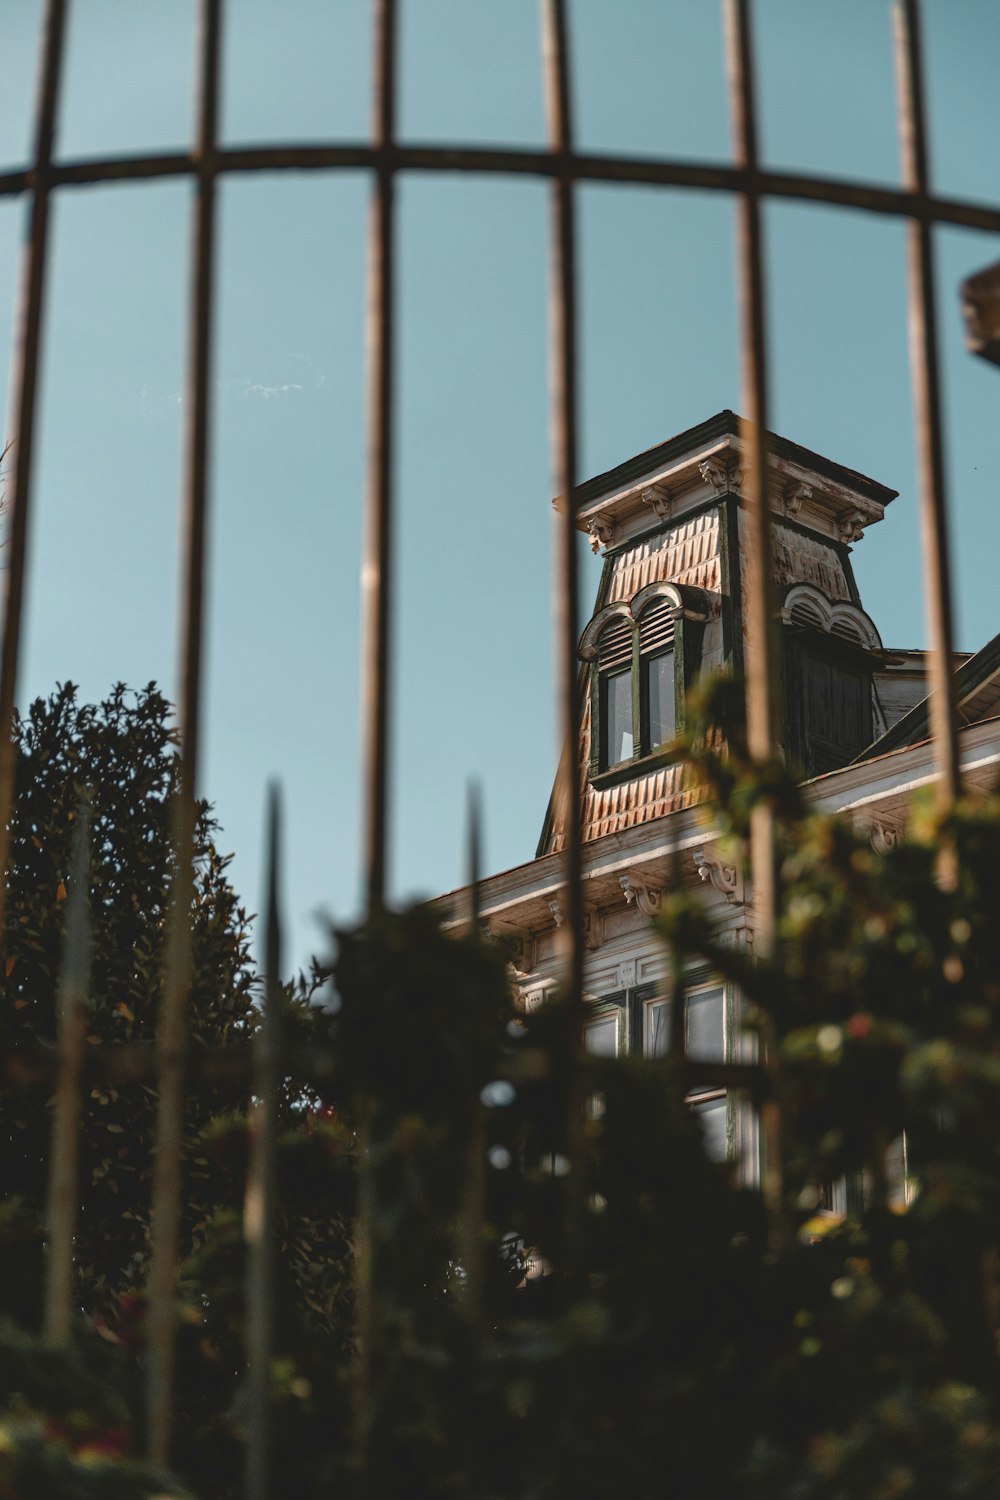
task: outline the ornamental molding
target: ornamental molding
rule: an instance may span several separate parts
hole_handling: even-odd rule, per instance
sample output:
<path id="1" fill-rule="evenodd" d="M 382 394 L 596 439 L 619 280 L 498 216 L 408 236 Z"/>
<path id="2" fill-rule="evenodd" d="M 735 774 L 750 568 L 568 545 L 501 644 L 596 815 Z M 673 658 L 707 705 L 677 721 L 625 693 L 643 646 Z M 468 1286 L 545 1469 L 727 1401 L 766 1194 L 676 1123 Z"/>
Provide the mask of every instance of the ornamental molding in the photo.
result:
<path id="1" fill-rule="evenodd" d="M 512 928 L 501 929 L 486 920 L 479 925 L 483 936 L 488 941 L 495 943 L 505 951 L 508 965 L 515 978 L 523 978 L 531 974 L 537 966 L 538 950 L 536 939 L 531 932 Z"/>
<path id="2" fill-rule="evenodd" d="M 863 528 L 868 518 L 859 511 L 853 510 L 843 514 L 837 518 L 837 530 L 840 540 L 848 544 L 860 542 L 863 538 Z"/>
<path id="3" fill-rule="evenodd" d="M 639 911 L 647 916 L 653 917 L 659 912 L 662 902 L 662 887 L 655 885 L 636 872 L 627 872 L 620 875 L 619 881 L 627 904 L 634 904 Z"/>
<path id="4" fill-rule="evenodd" d="M 874 652 L 883 651 L 882 642 L 875 624 L 863 609 L 849 601 L 831 599 L 813 584 L 797 583 L 786 589 L 779 617 L 787 624 L 810 626 L 841 637 Z"/>
<path id="5" fill-rule="evenodd" d="M 616 971 L 616 984 L 618 989 L 627 990 L 635 987 L 637 978 L 637 968 L 636 961 L 632 959 L 619 964 Z"/>
<path id="6" fill-rule="evenodd" d="M 739 865 L 723 859 L 713 851 L 701 848 L 693 851 L 693 860 L 699 876 L 702 882 L 709 884 L 725 898 L 730 905 L 741 905 L 744 901 L 744 885 L 742 871 Z"/>
<path id="7" fill-rule="evenodd" d="M 713 488 L 714 493 L 719 497 L 728 493 L 741 494 L 746 471 L 734 456 L 708 458 L 699 463 L 698 468 L 702 479 Z"/>
<path id="8" fill-rule="evenodd" d="M 895 827 L 881 820 L 876 819 L 871 825 L 869 832 L 869 838 L 872 849 L 878 854 L 885 855 L 895 850 L 898 844 L 898 831 Z"/>
<path id="9" fill-rule="evenodd" d="M 592 952 L 602 946 L 605 940 L 605 929 L 603 916 L 599 909 L 594 908 L 585 912 L 584 917 L 584 947 Z"/>
<path id="10" fill-rule="evenodd" d="M 669 519 L 672 512 L 672 495 L 670 489 L 662 481 L 644 487 L 641 492 L 641 497 L 643 504 L 650 507 L 659 519 Z"/>
<path id="11" fill-rule="evenodd" d="M 784 484 L 781 490 L 781 500 L 783 509 L 786 516 L 793 518 L 799 513 L 803 504 L 809 502 L 813 496 L 813 486 L 795 479 Z"/>
<path id="12" fill-rule="evenodd" d="M 613 523 L 596 518 L 592 518 L 588 524 L 588 531 L 590 538 L 592 552 L 597 553 L 601 547 L 607 548 L 614 539 L 615 527 Z"/>

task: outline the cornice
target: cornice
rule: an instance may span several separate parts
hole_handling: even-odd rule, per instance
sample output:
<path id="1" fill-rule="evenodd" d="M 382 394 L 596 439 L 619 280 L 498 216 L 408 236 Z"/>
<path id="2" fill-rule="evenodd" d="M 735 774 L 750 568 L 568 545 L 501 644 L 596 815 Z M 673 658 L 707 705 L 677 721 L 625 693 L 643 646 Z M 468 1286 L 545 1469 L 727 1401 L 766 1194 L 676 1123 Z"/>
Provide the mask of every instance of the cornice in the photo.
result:
<path id="1" fill-rule="evenodd" d="M 593 550 L 615 548 L 679 520 L 705 503 L 731 495 L 743 498 L 747 471 L 743 440 L 737 431 L 723 431 L 682 453 L 672 452 L 666 461 L 654 462 L 661 450 L 651 450 L 649 470 L 628 476 L 627 481 L 590 495 L 578 491 L 577 525 L 590 535 Z M 880 520 L 895 492 L 776 438 L 769 454 L 768 501 L 773 514 L 843 546 L 861 541 L 866 528 Z M 553 502 L 561 510 L 564 501 Z"/>
<path id="2" fill-rule="evenodd" d="M 739 868 L 721 853 L 717 840 L 705 826 L 705 809 L 696 807 L 681 810 L 583 844 L 583 892 L 587 918 L 586 946 L 593 949 L 603 942 L 602 912 L 629 904 L 628 889 L 656 893 L 667 887 L 670 868 L 676 868 L 687 885 L 703 884 L 724 898 L 721 907 L 741 905 L 745 898 Z M 933 744 L 927 741 L 892 751 L 875 760 L 848 766 L 803 784 L 806 801 L 818 810 L 850 814 L 875 827 L 874 838 L 884 841 L 898 825 L 913 792 L 935 781 Z M 552 853 L 484 880 L 479 890 L 481 919 L 496 933 L 514 941 L 521 959 L 533 967 L 533 949 L 524 943 L 534 934 L 555 929 L 565 885 L 563 856 Z M 1000 717 L 959 729 L 960 768 L 966 785 L 987 789 L 993 785 L 1000 760 Z M 433 901 L 447 925 L 465 922 L 469 893 L 462 887 Z"/>

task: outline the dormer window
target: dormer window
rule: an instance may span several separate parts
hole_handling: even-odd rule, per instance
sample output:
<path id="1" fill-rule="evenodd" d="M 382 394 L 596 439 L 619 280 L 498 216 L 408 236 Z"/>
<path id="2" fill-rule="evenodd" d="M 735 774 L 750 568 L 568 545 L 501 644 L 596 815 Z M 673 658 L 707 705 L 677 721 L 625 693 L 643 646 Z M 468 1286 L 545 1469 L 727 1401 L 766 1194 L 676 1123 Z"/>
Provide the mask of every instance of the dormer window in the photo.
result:
<path id="1" fill-rule="evenodd" d="M 673 611 L 668 601 L 661 597 L 652 599 L 641 612 L 638 622 L 638 635 L 642 737 L 647 753 L 672 740 L 676 735 L 677 715 Z"/>
<path id="2" fill-rule="evenodd" d="M 872 742 L 874 734 L 873 707 L 873 670 L 884 658 L 878 631 L 861 607 L 845 600 L 831 600 L 812 585 L 797 584 L 787 590 L 782 611 L 786 702 L 785 731 L 787 756 L 807 778 L 845 766 Z"/>
<path id="3" fill-rule="evenodd" d="M 707 603 L 699 590 L 688 590 L 693 600 L 686 600 L 677 586 L 658 582 L 642 589 L 630 602 L 610 605 L 597 615 L 585 633 L 580 652 L 591 664 L 591 776 L 620 775 L 659 753 L 674 740 L 681 723 L 685 668 L 684 639 L 687 632 L 689 665 L 696 670 L 702 620 L 707 617 Z"/>
<path id="4" fill-rule="evenodd" d="M 633 679 L 634 625 L 630 616 L 618 614 L 612 617 L 600 632 L 597 644 L 597 663 L 599 679 L 601 744 L 600 757 L 601 769 L 606 769 L 632 759 L 635 752 L 635 732 Z"/>

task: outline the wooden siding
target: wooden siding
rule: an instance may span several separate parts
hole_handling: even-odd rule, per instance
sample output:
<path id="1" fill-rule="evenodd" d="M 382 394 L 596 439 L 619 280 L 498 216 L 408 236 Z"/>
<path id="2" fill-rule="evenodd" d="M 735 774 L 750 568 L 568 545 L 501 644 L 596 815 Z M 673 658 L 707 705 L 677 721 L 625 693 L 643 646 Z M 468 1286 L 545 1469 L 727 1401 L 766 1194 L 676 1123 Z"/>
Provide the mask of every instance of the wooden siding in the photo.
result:
<path id="1" fill-rule="evenodd" d="M 665 815 L 693 804 L 696 799 L 694 791 L 684 785 L 684 767 L 675 764 L 665 765 L 622 781 L 614 786 L 599 789 L 590 784 L 589 763 L 591 735 L 591 717 L 589 694 L 584 709 L 581 739 L 580 781 L 581 786 L 583 838 L 589 841 Z M 562 850 L 564 842 L 561 825 L 556 819 L 545 853 L 554 853 Z"/>
<path id="2" fill-rule="evenodd" d="M 842 554 L 836 545 L 817 536 L 811 536 L 783 524 L 779 518 L 775 518 L 773 536 L 775 577 L 779 587 L 795 583 L 805 583 L 817 588 L 833 601 L 851 601 L 852 596 Z M 741 556 L 745 561 L 747 542 L 745 511 L 740 511 Z"/>
<path id="3" fill-rule="evenodd" d="M 677 584 L 690 584 L 718 594 L 721 589 L 721 573 L 719 553 L 719 509 L 714 508 L 679 523 L 669 531 L 641 538 L 613 556 L 610 580 L 606 603 L 631 600 L 640 589 L 653 582 L 667 581 Z"/>

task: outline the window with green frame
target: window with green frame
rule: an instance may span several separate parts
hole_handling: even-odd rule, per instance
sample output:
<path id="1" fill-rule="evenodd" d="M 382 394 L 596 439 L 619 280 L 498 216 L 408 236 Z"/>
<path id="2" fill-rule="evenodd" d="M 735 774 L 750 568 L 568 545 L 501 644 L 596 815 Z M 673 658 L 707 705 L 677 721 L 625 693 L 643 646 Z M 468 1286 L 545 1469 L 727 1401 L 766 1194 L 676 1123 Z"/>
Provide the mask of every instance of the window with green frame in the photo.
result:
<path id="1" fill-rule="evenodd" d="M 591 697 L 592 738 L 590 764 L 591 775 L 626 774 L 631 766 L 654 755 L 672 742 L 682 724 L 684 681 L 692 666 L 693 648 L 700 646 L 700 624 L 690 625 L 672 587 L 669 595 L 648 588 L 631 603 L 611 607 L 602 626 L 599 615 L 588 629 L 590 641 L 584 655 L 592 662 Z"/>

